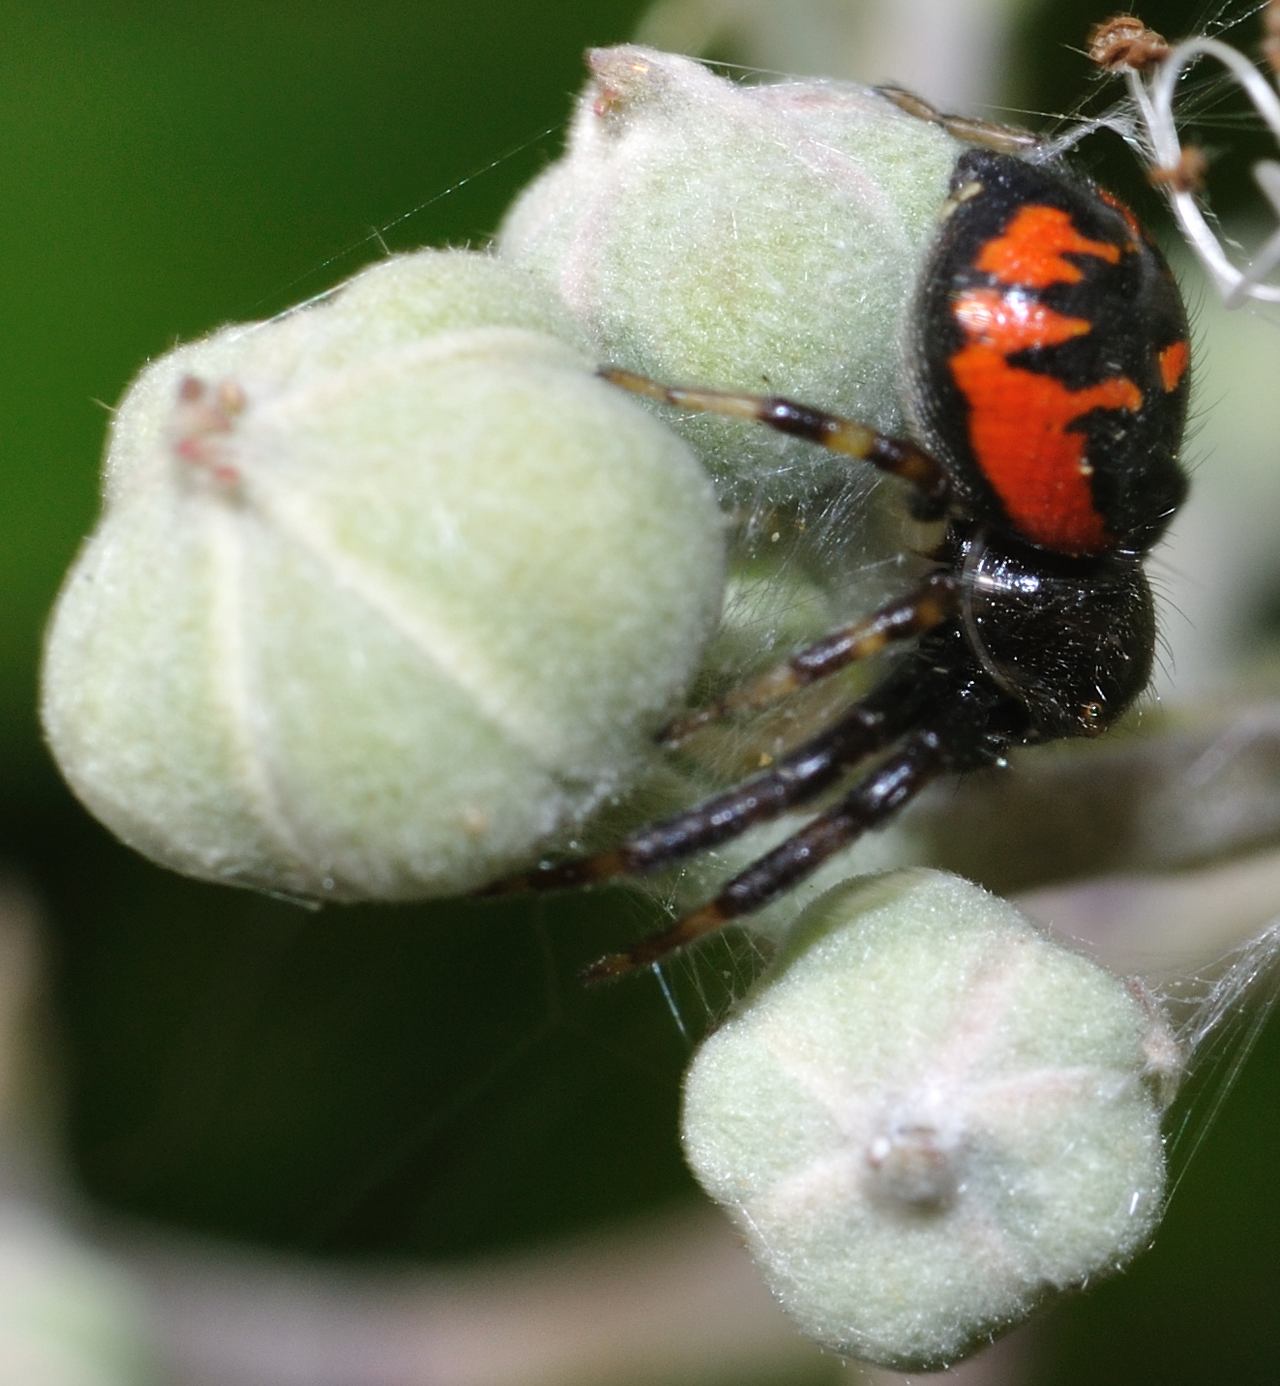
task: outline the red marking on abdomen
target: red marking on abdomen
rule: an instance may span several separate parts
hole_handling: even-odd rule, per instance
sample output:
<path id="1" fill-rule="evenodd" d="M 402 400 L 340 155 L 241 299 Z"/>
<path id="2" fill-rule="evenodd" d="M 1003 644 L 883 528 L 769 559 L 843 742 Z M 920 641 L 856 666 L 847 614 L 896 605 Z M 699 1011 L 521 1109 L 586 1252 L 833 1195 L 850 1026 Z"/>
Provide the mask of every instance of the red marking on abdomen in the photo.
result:
<path id="1" fill-rule="evenodd" d="M 993 347 L 1007 354 L 1031 348 L 1052 346 L 1086 334 L 1092 329 L 1090 321 L 1060 314 L 1034 298 L 996 289 L 975 289 L 958 294 L 953 305 L 953 314 L 969 342 Z"/>
<path id="2" fill-rule="evenodd" d="M 1168 345 L 1158 353 L 1158 363 L 1161 380 L 1164 390 L 1168 393 L 1176 389 L 1184 376 L 1189 363 L 1189 346 L 1187 340 L 1183 339 Z"/>
<path id="3" fill-rule="evenodd" d="M 1105 552 L 1116 542 L 1093 504 L 1089 477 L 1092 470 L 1085 456 L 1086 436 L 1070 427 L 1094 408 L 1136 410 L 1142 406 L 1142 392 L 1126 377 L 1116 377 L 1073 391 L 1052 376 L 1012 367 L 1001 349 L 975 340 L 953 355 L 949 363 L 954 382 L 969 404 L 969 439 L 975 459 L 1018 533 L 1031 542 L 1064 554 L 1081 555 Z"/>
<path id="4" fill-rule="evenodd" d="M 1087 255 L 1114 264 L 1120 260 L 1121 249 L 1112 243 L 1088 239 L 1076 229 L 1068 213 L 1044 204 L 1032 203 L 1022 206 L 1002 233 L 986 242 L 973 265 L 977 270 L 995 275 L 1004 284 L 1040 288 L 1055 284 L 1079 282 L 1084 276 L 1081 268 L 1062 257 L 1069 253 Z"/>

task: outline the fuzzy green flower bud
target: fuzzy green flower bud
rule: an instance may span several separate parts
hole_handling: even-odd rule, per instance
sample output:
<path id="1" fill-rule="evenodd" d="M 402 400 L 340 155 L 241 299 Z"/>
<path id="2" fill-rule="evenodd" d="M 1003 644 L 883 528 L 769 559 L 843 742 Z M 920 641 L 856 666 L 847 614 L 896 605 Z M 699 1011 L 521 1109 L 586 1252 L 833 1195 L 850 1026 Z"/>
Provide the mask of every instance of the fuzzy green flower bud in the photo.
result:
<path id="1" fill-rule="evenodd" d="M 272 322 L 223 331 L 149 366 L 118 412 L 107 459 L 104 515 L 67 580 L 48 635 L 42 699 L 46 733 L 65 775 L 85 803 L 124 840 L 160 862 L 203 878 L 323 898 L 410 898 L 469 890 L 513 866 L 628 780 L 652 731 L 689 679 L 719 610 L 723 526 L 705 474 L 683 443 L 628 397 L 594 377 L 581 349 L 554 336 L 563 314 L 523 272 L 482 255 L 430 252 L 379 265 L 328 299 Z"/>
<path id="2" fill-rule="evenodd" d="M 0 1376 L 6 1381 L 55 1386 L 157 1386 L 164 1378 L 148 1337 L 151 1329 L 142 1293 L 118 1268 L 75 1240 L 51 1219 L 7 1197 L 0 1205 L 0 1342 Z"/>
<path id="3" fill-rule="evenodd" d="M 892 1367 L 924 1369 L 947 1365 L 1025 1316 L 1042 1297 L 1118 1267 L 1148 1241 L 1160 1212 L 1164 1173 L 1159 1110 L 1168 1093 L 1172 1039 L 1149 997 L 1036 929 L 1018 911 L 961 879 L 919 870 L 848 882 L 814 902 L 770 971 L 734 1015 L 704 1043 L 688 1073 L 684 1114 L 685 1152 L 701 1183 L 738 1221 L 771 1288 L 808 1335 L 842 1354 Z"/>
<path id="4" fill-rule="evenodd" d="M 905 426 L 899 399 L 901 326 L 959 147 L 940 127 L 911 117 L 869 88 L 812 81 L 746 87 L 720 78 L 690 59 L 630 46 L 589 52 L 590 79 L 579 103 L 565 157 L 525 190 L 500 232 L 499 252 L 545 279 L 579 320 L 600 359 L 667 381 L 785 394 L 898 433 Z M 797 440 L 784 440 L 744 423 L 700 416 L 672 420 L 722 479 L 749 496 L 786 501 L 805 495 L 838 465 Z"/>

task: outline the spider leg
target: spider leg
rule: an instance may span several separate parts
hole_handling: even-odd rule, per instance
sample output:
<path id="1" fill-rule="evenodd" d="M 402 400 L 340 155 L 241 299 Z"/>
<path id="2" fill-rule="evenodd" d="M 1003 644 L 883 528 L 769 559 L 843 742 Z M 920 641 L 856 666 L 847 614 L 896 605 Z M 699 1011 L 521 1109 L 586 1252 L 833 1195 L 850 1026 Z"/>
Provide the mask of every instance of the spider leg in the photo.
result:
<path id="1" fill-rule="evenodd" d="M 928 631 L 957 614 L 958 579 L 952 572 L 933 571 L 908 594 L 893 600 L 869 616 L 831 632 L 796 653 L 786 661 L 729 690 L 724 696 L 673 720 L 659 734 L 659 742 L 675 747 L 706 725 L 741 712 L 761 710 L 775 704 L 797 690 L 882 651 L 889 643 L 908 640 Z"/>
<path id="2" fill-rule="evenodd" d="M 908 440 L 882 434 L 864 424 L 781 397 L 665 385 L 628 370 L 604 366 L 597 372 L 602 378 L 633 393 L 692 412 L 702 412 L 756 421 L 787 435 L 803 438 L 831 451 L 864 461 L 911 484 L 919 492 L 918 518 L 937 518 L 945 513 L 950 497 L 950 481 L 936 460 Z"/>
<path id="3" fill-rule="evenodd" d="M 910 90 L 893 84 L 883 84 L 876 87 L 876 91 L 905 112 L 919 119 L 939 126 L 956 139 L 1000 152 L 1017 154 L 1036 147 L 1040 140 L 1032 132 L 1020 127 L 942 112 Z"/>
<path id="4" fill-rule="evenodd" d="M 992 762 L 1014 739 L 1010 733 L 990 729 L 992 713 L 1005 696 L 994 689 L 969 684 L 956 711 L 934 701 L 939 713 L 906 736 L 896 751 L 857 782 L 850 792 L 790 837 L 731 879 L 714 899 L 662 931 L 644 938 L 628 950 L 603 956 L 583 972 L 584 981 L 597 982 L 616 977 L 653 962 L 740 917 L 753 912 L 808 875 L 866 831 L 878 827 L 941 773 Z"/>
<path id="5" fill-rule="evenodd" d="M 788 753 L 766 771 L 733 788 L 666 819 L 631 832 L 613 849 L 596 855 L 567 860 L 495 883 L 480 892 L 483 896 L 567 888 L 602 881 L 624 874 L 643 874 L 730 839 L 819 795 L 855 763 L 897 740 L 917 718 L 932 696 L 932 677 L 914 658 L 888 675 L 832 725 Z"/>

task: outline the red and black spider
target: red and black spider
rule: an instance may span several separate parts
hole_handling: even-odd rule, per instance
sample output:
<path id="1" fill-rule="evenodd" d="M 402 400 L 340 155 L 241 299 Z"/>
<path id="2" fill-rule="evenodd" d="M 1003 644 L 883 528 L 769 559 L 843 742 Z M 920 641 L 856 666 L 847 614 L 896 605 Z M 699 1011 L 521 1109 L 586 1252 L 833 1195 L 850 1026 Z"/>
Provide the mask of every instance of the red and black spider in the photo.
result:
<path id="1" fill-rule="evenodd" d="M 633 832 L 607 853 L 537 869 L 502 888 L 559 888 L 655 870 L 816 798 L 869 757 L 881 758 L 807 825 L 729 881 L 712 901 L 627 951 L 602 958 L 585 975 L 600 980 L 643 965 L 767 903 L 869 829 L 881 824 L 937 776 L 991 765 L 1013 747 L 1102 732 L 1126 710 L 1149 683 L 1155 640 L 1153 600 L 1142 564 L 1187 493 L 1178 458 L 1188 401 L 1188 326 L 1180 295 L 1166 263 L 1130 210 L 1103 189 L 1054 167 L 1006 152 L 1005 140 L 962 153 L 916 299 L 908 361 L 912 437 L 904 440 L 786 399 L 669 387 L 619 369 L 601 372 L 619 386 L 684 409 L 745 417 L 869 463 L 907 483 L 916 515 L 948 522 L 933 568 L 915 588 L 867 617 L 826 636 L 769 673 L 669 726 L 662 739 L 671 744 L 728 712 L 764 706 L 894 642 L 917 642 L 881 681 L 821 731 L 758 776 L 675 816 Z"/>

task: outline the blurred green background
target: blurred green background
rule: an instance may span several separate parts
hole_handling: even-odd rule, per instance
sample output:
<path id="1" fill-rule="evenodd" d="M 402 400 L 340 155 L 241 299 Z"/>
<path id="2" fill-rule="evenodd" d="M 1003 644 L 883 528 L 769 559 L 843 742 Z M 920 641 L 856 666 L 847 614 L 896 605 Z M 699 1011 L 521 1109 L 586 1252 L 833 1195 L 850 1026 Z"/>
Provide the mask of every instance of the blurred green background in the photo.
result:
<path id="1" fill-rule="evenodd" d="M 3 542 L 0 546 L 0 736 L 4 779 L 0 871 L 33 892 L 43 926 L 56 1045 L 37 1068 L 78 1187 L 105 1206 L 162 1224 L 328 1258 L 409 1257 L 431 1263 L 525 1246 L 694 1197 L 674 1140 L 679 1075 L 691 1043 L 651 982 L 584 996 L 572 979 L 578 963 L 641 929 L 644 906 L 627 898 L 557 909 L 552 930 L 545 908 L 352 909 L 312 915 L 290 905 L 185 882 L 131 856 L 79 810 L 44 753 L 33 713 L 40 630 L 61 576 L 93 518 L 106 409 L 145 359 L 227 321 L 267 317 L 394 249 L 481 242 L 519 186 L 557 152 L 585 46 L 628 39 L 645 7 L 640 0 L 559 0 L 554 4 L 371 0 L 359 5 L 46 1 L 6 5 L 0 59 L 0 318 L 6 339 L 0 393 Z M 1028 1380 L 1264 1381 L 1280 1356 L 1277 1320 L 1276 1027 L 1271 1026 L 1215 1115 L 1154 1251 L 1129 1274 L 1054 1313 Z M 1046 111 L 1069 110 L 1090 82 L 1077 48 L 1098 6 L 1049 0 L 1017 7 L 1005 102 Z M 1160 2 L 1144 17 L 1173 34 L 1191 28 L 1204 7 Z M 1223 1065 L 1204 1070 L 1192 1118 L 1203 1123 L 1224 1088 Z M 718 1002 L 688 976 L 684 1012 L 701 1022 Z M 816 1354 L 785 1381 L 833 1380 L 841 1369 Z"/>

